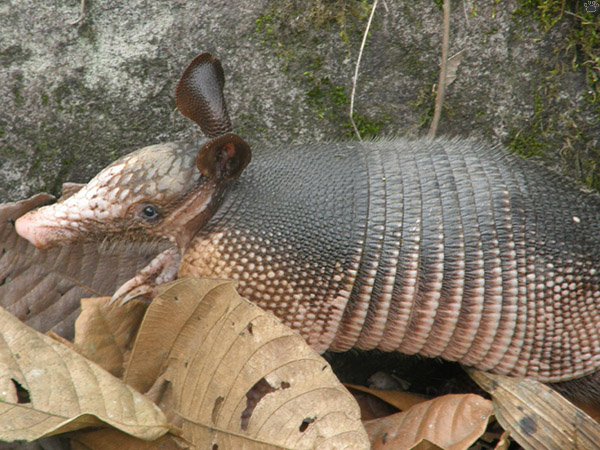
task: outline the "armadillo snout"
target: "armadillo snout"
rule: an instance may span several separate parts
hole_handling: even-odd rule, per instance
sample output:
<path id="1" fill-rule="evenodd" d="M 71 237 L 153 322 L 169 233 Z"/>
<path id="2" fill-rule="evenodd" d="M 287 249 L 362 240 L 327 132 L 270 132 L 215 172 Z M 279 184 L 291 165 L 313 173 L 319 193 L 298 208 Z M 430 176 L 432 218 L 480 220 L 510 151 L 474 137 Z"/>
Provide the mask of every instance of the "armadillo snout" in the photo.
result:
<path id="1" fill-rule="evenodd" d="M 42 249 L 46 248 L 50 245 L 45 238 L 41 228 L 35 224 L 35 219 L 31 213 L 25 215 L 16 220 L 15 226 L 17 233 L 22 237 L 26 239 L 30 242 L 36 247 Z"/>
<path id="2" fill-rule="evenodd" d="M 44 208 L 32 211 L 17 219 L 15 224 L 16 232 L 22 237 L 27 240 L 36 247 L 40 249 L 46 249 L 58 244 L 66 242 L 70 240 L 66 229 L 57 226 L 56 223 L 47 223 L 39 213 Z"/>

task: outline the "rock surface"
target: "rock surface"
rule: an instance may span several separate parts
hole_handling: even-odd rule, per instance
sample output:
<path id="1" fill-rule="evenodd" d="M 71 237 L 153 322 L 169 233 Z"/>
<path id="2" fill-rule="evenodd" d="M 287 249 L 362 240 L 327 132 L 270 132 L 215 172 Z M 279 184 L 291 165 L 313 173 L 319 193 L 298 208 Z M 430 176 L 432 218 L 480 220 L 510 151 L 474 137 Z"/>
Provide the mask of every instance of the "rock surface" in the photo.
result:
<path id="1" fill-rule="evenodd" d="M 228 1 L 187 2 L 115 1 L 86 1 L 84 17 L 80 17 L 80 1 L 52 2 L 45 0 L 5 0 L 0 4 L 0 201 L 17 200 L 42 190 L 57 194 L 63 181 L 85 182 L 107 163 L 128 152 L 156 142 L 188 139 L 200 133 L 193 124 L 174 112 L 173 89 L 188 61 L 200 51 L 210 51 L 221 59 L 226 73 L 226 95 L 235 129 L 253 146 L 300 141 L 352 138 L 347 115 L 355 63 L 372 2 L 352 0 Z M 479 3 L 467 0 L 453 3 L 450 55 L 464 50 L 456 79 L 447 92 L 439 134 L 471 136 L 504 143 L 528 155 L 544 155 L 547 162 L 572 176 L 594 182 L 599 148 L 598 105 L 593 103 L 583 66 L 572 68 L 573 54 L 560 51 L 579 18 L 564 13 L 548 31 L 516 1 Z M 355 106 L 359 126 L 365 135 L 422 135 L 427 132 L 434 106 L 433 86 L 437 83 L 441 49 L 442 11 L 433 1 L 398 2 L 380 1 L 361 63 Z"/>

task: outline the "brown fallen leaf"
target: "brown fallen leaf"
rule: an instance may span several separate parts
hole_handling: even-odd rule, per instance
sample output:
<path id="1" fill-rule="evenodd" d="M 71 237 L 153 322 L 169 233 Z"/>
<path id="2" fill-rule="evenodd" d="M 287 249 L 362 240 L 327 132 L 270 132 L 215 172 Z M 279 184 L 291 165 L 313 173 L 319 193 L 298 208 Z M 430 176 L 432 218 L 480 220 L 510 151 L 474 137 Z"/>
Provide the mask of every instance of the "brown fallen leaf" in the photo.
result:
<path id="1" fill-rule="evenodd" d="M 510 433 L 508 431 L 504 431 L 500 437 L 499 441 L 498 442 L 494 448 L 494 450 L 508 450 L 511 443 Z"/>
<path id="2" fill-rule="evenodd" d="M 71 442 L 71 450 L 169 450 L 177 450 L 190 447 L 178 445 L 176 438 L 170 435 L 166 435 L 152 442 L 145 441 L 138 439 L 114 429 L 101 429 L 103 430 L 83 431 L 70 434 Z"/>
<path id="3" fill-rule="evenodd" d="M 150 440 L 164 435 L 169 430 L 163 413 L 142 395 L 74 351 L 25 325 L 0 307 L 0 441 L 31 440 L 92 426 L 112 426 L 140 438 Z"/>
<path id="4" fill-rule="evenodd" d="M 591 418 L 600 423 L 600 405 L 596 404 L 580 403 L 582 402 L 573 401 L 573 404 L 590 416 Z"/>
<path id="5" fill-rule="evenodd" d="M 516 378 L 492 374 L 472 369 L 466 369 L 470 376 L 483 389 L 492 395 L 496 417 L 501 426 L 525 449 L 591 449 L 600 447 L 600 425 L 585 413 L 548 386 L 534 380 Z"/>
<path id="6" fill-rule="evenodd" d="M 116 377 L 122 377 L 126 355 L 131 349 L 139 326 L 142 320 L 148 303 L 138 300 L 133 300 L 122 306 L 115 304 L 109 305 L 110 297 L 81 299 L 81 313 L 75 323 L 75 337 L 74 342 L 76 350 L 82 355 L 98 364 Z"/>
<path id="7" fill-rule="evenodd" d="M 370 438 L 372 449 L 403 449 L 426 448 L 431 445 L 450 450 L 468 449 L 485 431 L 493 411 L 492 402 L 474 394 L 455 394 L 435 398 L 415 405 L 407 411 L 364 423 Z"/>
<path id="8" fill-rule="evenodd" d="M 55 332 L 51 330 L 44 334 L 49 337 L 58 342 L 75 351 L 77 351 L 77 350 L 74 344 L 70 341 L 55 333 Z"/>
<path id="9" fill-rule="evenodd" d="M 361 420 L 364 422 L 397 413 L 399 410 L 391 405 L 376 397 L 366 393 L 355 390 L 346 386 L 349 390 L 359 405 L 361 412 Z"/>
<path id="10" fill-rule="evenodd" d="M 318 448 L 343 447 L 356 449 L 369 448 L 368 438 L 361 424 L 359 408 L 350 394 L 339 382 L 326 362 L 306 344 L 300 336 L 280 323 L 273 315 L 260 309 L 238 295 L 232 281 L 185 279 L 166 285 L 152 302 L 141 325 L 124 377 L 127 382 L 144 392 L 156 383 L 160 386 L 152 391 L 168 393 L 177 425 L 181 427 L 181 437 L 193 444 L 208 448 Z"/>
<path id="11" fill-rule="evenodd" d="M 109 252 L 93 242 L 75 243 L 47 250 L 39 250 L 16 234 L 13 222 L 19 217 L 34 208 L 51 201 L 55 198 L 47 194 L 39 194 L 22 202 L 0 204 L 0 306 L 43 334 L 51 330 L 68 339 L 73 339 L 73 325 L 80 311 L 80 299 L 86 297 L 96 297 L 110 295 L 122 284 L 148 263 L 157 252 L 145 247 L 119 247 Z"/>
<path id="12" fill-rule="evenodd" d="M 419 443 L 412 447 L 411 450 L 445 450 L 440 447 L 436 445 L 425 439 L 422 439 Z"/>
<path id="13" fill-rule="evenodd" d="M 427 397 L 420 395 L 402 391 L 373 389 L 363 386 L 346 383 L 344 383 L 345 386 L 377 397 L 403 411 L 407 410 L 416 404 L 424 402 L 428 400 Z"/>

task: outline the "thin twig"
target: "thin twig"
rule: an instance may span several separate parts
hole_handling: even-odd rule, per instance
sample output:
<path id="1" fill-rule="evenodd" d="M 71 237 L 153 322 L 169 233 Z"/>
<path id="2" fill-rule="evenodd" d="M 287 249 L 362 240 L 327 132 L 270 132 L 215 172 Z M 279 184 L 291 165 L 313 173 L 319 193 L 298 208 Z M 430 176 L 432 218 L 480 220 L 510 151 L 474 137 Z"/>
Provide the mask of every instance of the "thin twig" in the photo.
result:
<path id="1" fill-rule="evenodd" d="M 587 19 L 579 15 L 573 13 L 569 11 L 564 11 L 565 14 L 570 15 L 579 19 L 583 21 L 586 21 Z"/>
<path id="2" fill-rule="evenodd" d="M 361 139 L 360 133 L 354 121 L 353 116 L 353 110 L 356 87 L 359 69 L 363 51 L 374 14 L 377 6 L 378 0 L 374 0 L 371 12 L 366 26 L 358 56 L 354 74 L 353 81 L 350 103 L 350 109 L 349 113 L 350 117 L 350 121 L 359 141 L 363 140 Z"/>
<path id="3" fill-rule="evenodd" d="M 81 0 L 80 11 L 79 17 L 74 21 L 69 23 L 69 25 L 75 25 L 79 23 L 84 19 L 85 15 L 85 0 Z"/>
<path id="4" fill-rule="evenodd" d="M 435 104 L 434 116 L 430 128 L 428 135 L 429 140 L 435 138 L 441 114 L 444 99 L 446 83 L 448 55 L 450 19 L 450 0 L 444 0 L 443 5 L 443 27 L 442 50 L 442 58 L 438 85 Z"/>

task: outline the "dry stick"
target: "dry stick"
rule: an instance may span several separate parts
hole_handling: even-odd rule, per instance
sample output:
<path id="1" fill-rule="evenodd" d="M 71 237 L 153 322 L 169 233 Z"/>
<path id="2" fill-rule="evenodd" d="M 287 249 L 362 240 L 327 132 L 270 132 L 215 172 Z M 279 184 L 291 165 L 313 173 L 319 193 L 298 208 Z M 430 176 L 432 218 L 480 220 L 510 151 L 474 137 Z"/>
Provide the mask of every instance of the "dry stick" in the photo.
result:
<path id="1" fill-rule="evenodd" d="M 438 85 L 436 97 L 434 115 L 428 135 L 429 140 L 435 138 L 441 114 L 444 99 L 446 83 L 449 40 L 450 16 L 450 0 L 444 0 L 443 5 L 443 28 L 442 51 L 442 58 Z"/>
<path id="2" fill-rule="evenodd" d="M 75 25 L 79 23 L 84 19 L 85 15 L 85 0 L 81 0 L 80 9 L 80 14 L 78 18 L 74 21 L 69 23 L 69 25 Z"/>
<path id="3" fill-rule="evenodd" d="M 354 121 L 353 116 L 353 112 L 354 100 L 359 68 L 362 55 L 368 34 L 374 14 L 378 1 L 379 0 L 374 0 L 370 16 L 364 33 L 363 38 L 356 63 L 351 95 L 349 117 L 350 115 L 350 121 L 359 141 L 362 141 L 359 131 Z"/>
<path id="4" fill-rule="evenodd" d="M 469 27 L 469 19 L 467 11 L 467 7 L 466 2 L 469 0 L 463 0 L 463 11 L 467 28 Z"/>

